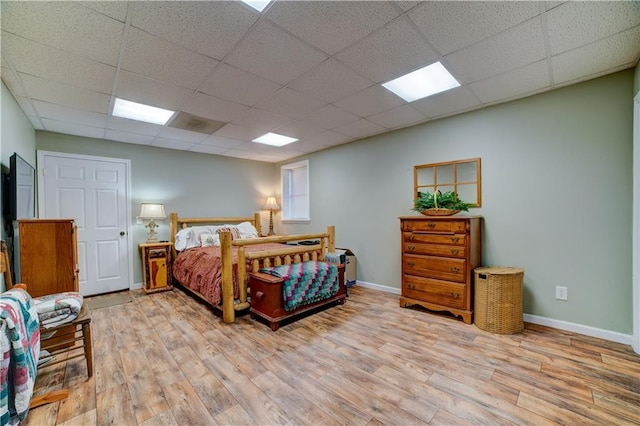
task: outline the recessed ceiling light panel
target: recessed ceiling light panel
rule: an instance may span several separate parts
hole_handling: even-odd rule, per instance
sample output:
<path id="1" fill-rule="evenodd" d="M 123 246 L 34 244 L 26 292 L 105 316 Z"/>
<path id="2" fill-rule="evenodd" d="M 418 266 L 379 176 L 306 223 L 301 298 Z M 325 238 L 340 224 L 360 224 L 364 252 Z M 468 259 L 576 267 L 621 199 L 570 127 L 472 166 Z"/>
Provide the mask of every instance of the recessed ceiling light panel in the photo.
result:
<path id="1" fill-rule="evenodd" d="M 255 142 L 275 146 L 280 147 L 289 144 L 298 140 L 298 139 L 285 136 L 273 133 L 268 133 L 253 140 Z"/>
<path id="2" fill-rule="evenodd" d="M 242 0 L 242 2 L 248 5 L 259 12 L 262 12 L 267 6 L 271 1 L 272 0 Z"/>
<path id="3" fill-rule="evenodd" d="M 175 112 L 168 110 L 117 98 L 116 98 L 112 115 L 124 118 L 162 125 L 166 124 L 167 122 Z"/>
<path id="4" fill-rule="evenodd" d="M 427 66 L 395 79 L 381 85 L 391 91 L 408 102 L 416 100 L 460 86 L 460 84 L 446 69 L 439 61 L 435 63 Z"/>

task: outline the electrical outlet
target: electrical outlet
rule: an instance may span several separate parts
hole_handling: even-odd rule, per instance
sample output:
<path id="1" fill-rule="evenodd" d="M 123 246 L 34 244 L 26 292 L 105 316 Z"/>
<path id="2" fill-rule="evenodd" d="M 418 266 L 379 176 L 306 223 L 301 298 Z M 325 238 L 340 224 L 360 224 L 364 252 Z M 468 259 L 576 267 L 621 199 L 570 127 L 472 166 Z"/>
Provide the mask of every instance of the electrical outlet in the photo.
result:
<path id="1" fill-rule="evenodd" d="M 556 299 L 559 300 L 567 301 L 568 299 L 568 288 L 563 286 L 556 286 Z"/>

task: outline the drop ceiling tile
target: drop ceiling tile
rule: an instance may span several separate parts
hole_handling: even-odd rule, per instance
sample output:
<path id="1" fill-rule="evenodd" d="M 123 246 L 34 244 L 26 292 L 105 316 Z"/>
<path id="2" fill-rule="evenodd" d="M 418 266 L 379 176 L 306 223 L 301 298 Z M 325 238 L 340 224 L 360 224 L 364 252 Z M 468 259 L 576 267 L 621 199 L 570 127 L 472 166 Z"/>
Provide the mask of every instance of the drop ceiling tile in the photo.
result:
<path id="1" fill-rule="evenodd" d="M 193 146 L 190 150 L 194 152 L 204 153 L 205 154 L 220 155 L 228 151 L 228 148 L 219 147 L 202 144 L 198 144 Z"/>
<path id="2" fill-rule="evenodd" d="M 279 84 L 223 63 L 221 63 L 199 89 L 202 92 L 220 98 L 250 106 L 254 106 L 259 102 L 273 94 L 283 86 Z"/>
<path id="3" fill-rule="evenodd" d="M 22 84 L 16 73 L 14 73 L 11 69 L 7 68 L 7 61 L 4 50 L 1 61 L 3 66 L 0 70 L 0 75 L 2 80 L 10 91 L 14 97 L 23 97 L 27 95 L 22 86 Z"/>
<path id="4" fill-rule="evenodd" d="M 167 83 L 192 89 L 197 88 L 211 72 L 218 62 L 204 55 L 181 48 L 176 45 L 132 27 L 129 31 L 126 43 L 127 45 L 123 58 L 122 69 Z"/>
<path id="5" fill-rule="evenodd" d="M 366 88 L 373 84 L 371 81 L 359 75 L 339 62 L 333 59 L 328 59 L 292 82 L 287 86 L 302 93 L 308 94 L 324 101 L 330 103 Z"/>
<path id="6" fill-rule="evenodd" d="M 45 130 L 52 132 L 86 137 L 102 139 L 104 136 L 104 129 L 95 127 L 87 126 L 79 124 L 58 121 L 45 118 L 40 119 L 45 126 Z"/>
<path id="7" fill-rule="evenodd" d="M 27 117 L 30 122 L 35 130 L 45 130 L 43 125 L 39 117 L 34 116 L 30 115 L 27 115 Z"/>
<path id="8" fill-rule="evenodd" d="M 289 117 L 256 108 L 251 108 L 251 109 L 235 117 L 233 121 L 237 125 L 260 129 L 267 131 L 280 127 L 293 120 Z"/>
<path id="9" fill-rule="evenodd" d="M 237 151 L 243 151 L 252 153 L 253 155 L 257 155 L 258 153 L 262 153 L 267 152 L 275 148 L 271 146 L 254 142 L 246 142 L 237 146 L 232 150 Z"/>
<path id="10" fill-rule="evenodd" d="M 249 151 L 245 151 L 233 149 L 232 149 L 225 152 L 225 156 L 237 158 L 242 159 L 252 159 L 260 155 L 259 153 L 254 153 Z"/>
<path id="11" fill-rule="evenodd" d="M 183 111 L 202 117 L 223 122 L 229 122 L 249 109 L 247 106 L 217 98 L 201 93 L 197 93 L 188 99 L 182 108 Z"/>
<path id="12" fill-rule="evenodd" d="M 62 105 L 84 110 L 106 114 L 109 112 L 109 105 L 110 97 L 104 94 L 47 80 L 20 73 L 19 76 L 23 82 L 24 87 L 30 98 L 52 103 L 58 103 Z"/>
<path id="13" fill-rule="evenodd" d="M 163 126 L 155 124 L 142 122 L 140 121 L 127 119 L 119 117 L 110 116 L 107 126 L 108 129 L 137 134 L 152 136 L 156 136 L 163 128 Z"/>
<path id="14" fill-rule="evenodd" d="M 39 101 L 35 100 L 33 104 L 39 116 L 43 118 L 46 118 L 58 121 L 64 121 L 77 124 L 81 124 L 93 127 L 106 127 L 108 115 L 63 106 L 51 103 Z"/>
<path id="15" fill-rule="evenodd" d="M 23 112 L 27 115 L 36 116 L 38 115 L 36 110 L 33 105 L 33 102 L 30 98 L 26 97 L 15 97 L 14 95 L 14 98 Z"/>
<path id="16" fill-rule="evenodd" d="M 301 155 L 304 153 L 300 153 L 295 155 L 283 154 L 261 154 L 256 156 L 251 160 L 256 161 L 261 161 L 270 163 L 274 163 L 282 161 L 284 161 L 295 156 Z"/>
<path id="17" fill-rule="evenodd" d="M 403 1 L 394 1 L 394 3 L 400 7 L 405 12 L 410 10 L 423 2 L 419 1 L 407 1 L 401 0 Z"/>
<path id="18" fill-rule="evenodd" d="M 471 45 L 515 26 L 539 14 L 539 7 L 538 2 L 515 1 L 511 2 L 490 2 L 484 1 L 434 2 L 428 1 L 411 10 L 408 15 L 416 24 L 418 28 L 441 54 L 445 55 Z"/>
<path id="19" fill-rule="evenodd" d="M 620 32 L 621 28 L 630 28 L 640 24 L 640 2 L 636 1 L 610 2 L 575 2 L 571 1 L 563 4 L 547 12 L 548 33 L 552 56 L 559 53 L 584 45 Z"/>
<path id="20" fill-rule="evenodd" d="M 421 112 L 426 116 L 432 118 L 446 116 L 459 112 L 463 112 L 480 106 L 482 104 L 477 99 L 465 86 L 461 86 L 429 97 L 418 100 L 412 103 L 412 106 Z"/>
<path id="21" fill-rule="evenodd" d="M 107 16 L 122 22 L 125 22 L 128 8 L 128 3 L 124 1 L 97 1 L 94 0 L 90 1 L 84 1 L 78 2 L 88 8 L 103 14 Z"/>
<path id="22" fill-rule="evenodd" d="M 354 139 L 349 136 L 344 135 L 331 131 L 326 131 L 321 134 L 314 137 L 317 142 L 326 146 L 332 146 L 346 143 Z"/>
<path id="23" fill-rule="evenodd" d="M 116 130 L 106 129 L 106 138 L 112 140 L 121 142 L 137 144 L 142 145 L 150 145 L 156 137 L 152 136 L 130 133 Z"/>
<path id="24" fill-rule="evenodd" d="M 486 104 L 493 103 L 500 100 L 504 100 L 519 97 L 539 91 L 550 86 L 550 82 L 548 64 L 545 59 L 536 63 L 481 81 L 469 85 L 469 88 L 477 95 L 481 102 Z"/>
<path id="25" fill-rule="evenodd" d="M 315 112 L 304 117 L 303 118 L 304 121 L 326 129 L 330 129 L 352 122 L 357 121 L 360 117 L 344 110 L 333 105 L 326 105 L 326 106 Z"/>
<path id="26" fill-rule="evenodd" d="M 211 135 L 201 142 L 200 145 L 206 145 L 214 147 L 228 149 L 236 147 L 246 142 L 246 140 L 241 140 L 223 137 L 215 135 Z"/>
<path id="27" fill-rule="evenodd" d="M 250 127 L 244 126 L 240 126 L 232 123 L 231 122 L 214 133 L 214 135 L 223 137 L 227 138 L 236 139 L 244 141 L 250 141 L 257 138 L 265 133 L 264 129 L 258 129 Z"/>
<path id="28" fill-rule="evenodd" d="M 309 43 L 332 55 L 364 37 L 375 29 L 396 18 L 399 14 L 389 2 L 360 2 L 316 1 L 314 2 L 276 2 L 266 14 L 267 18 Z"/>
<path id="29" fill-rule="evenodd" d="M 355 138 L 363 138 L 375 134 L 383 133 L 386 130 L 382 127 L 365 119 L 361 119 L 355 122 L 347 124 L 334 129 L 334 131 Z"/>
<path id="30" fill-rule="evenodd" d="M 2 2 L 2 29 L 6 31 L 52 47 L 113 66 L 117 65 L 121 40 L 124 31 L 124 24 L 100 13 L 95 12 L 79 4 L 71 2 L 11 2 Z"/>
<path id="31" fill-rule="evenodd" d="M 407 104 L 367 117 L 368 120 L 387 129 L 391 129 L 414 124 L 428 120 L 426 116 L 419 112 L 410 105 Z"/>
<path id="32" fill-rule="evenodd" d="M 169 40 L 185 47 L 217 59 L 222 59 L 242 37 L 259 17 L 236 2 L 218 1 L 213 2 L 195 1 L 165 1 L 163 2 L 131 2 L 132 12 L 131 24 L 136 27 L 165 39 Z"/>
<path id="33" fill-rule="evenodd" d="M 3 55 L 9 58 L 12 66 L 16 71 L 51 80 L 103 93 L 110 93 L 112 89 L 116 68 L 112 66 L 107 65 L 34 42 L 3 31 L 2 36 L 2 47 Z"/>
<path id="34" fill-rule="evenodd" d="M 265 20 L 255 26 L 248 35 L 230 55 L 225 61 L 232 65 L 254 74 L 282 84 L 285 84 L 317 65 L 326 59 L 326 55 L 309 46 L 276 27 L 272 24 Z"/>
<path id="35" fill-rule="evenodd" d="M 446 60 L 453 66 L 449 70 L 460 83 L 469 83 L 482 80 L 492 76 L 536 62 L 546 57 L 541 23 L 538 17 L 504 32 L 473 45 L 446 56 Z M 524 50 L 522 46 L 528 46 Z"/>
<path id="36" fill-rule="evenodd" d="M 640 26 L 605 39 L 559 55 L 553 56 L 551 60 L 553 69 L 554 81 L 558 84 L 577 81 L 585 77 L 594 77 L 609 71 L 613 72 L 619 69 L 628 68 L 637 64 L 638 55 L 637 51 L 640 44 Z"/>
<path id="37" fill-rule="evenodd" d="M 123 99 L 167 109 L 172 110 L 178 110 L 193 93 L 192 90 L 164 83 L 141 76 L 127 71 L 121 70 L 119 74 L 115 92 L 116 96 Z"/>
<path id="38" fill-rule="evenodd" d="M 327 104 L 312 97 L 285 87 L 274 94 L 273 96 L 257 105 L 261 109 L 294 118 L 299 118 L 317 111 Z"/>
<path id="39" fill-rule="evenodd" d="M 436 61 L 439 56 L 414 29 L 406 19 L 399 19 L 394 21 L 352 46 L 339 53 L 336 58 L 363 75 L 375 82 L 379 83 L 388 81 Z"/>
<path id="40" fill-rule="evenodd" d="M 302 141 L 306 141 L 313 140 L 317 136 L 325 132 L 326 130 L 322 128 L 309 123 L 304 122 L 295 120 L 291 122 L 284 126 L 280 127 L 275 130 L 275 133 L 298 139 Z"/>
<path id="41" fill-rule="evenodd" d="M 200 143 L 209 136 L 202 133 L 169 127 L 164 127 L 160 132 L 157 137 L 160 139 L 176 140 L 184 142 L 193 143 Z"/>
<path id="42" fill-rule="evenodd" d="M 362 117 L 366 117 L 404 104 L 402 100 L 391 92 L 381 86 L 375 85 L 358 93 L 336 102 L 335 105 L 339 107 Z"/>
<path id="43" fill-rule="evenodd" d="M 152 144 L 152 146 L 171 149 L 188 151 L 192 149 L 196 144 L 180 140 L 175 140 L 159 138 L 156 138 Z"/>

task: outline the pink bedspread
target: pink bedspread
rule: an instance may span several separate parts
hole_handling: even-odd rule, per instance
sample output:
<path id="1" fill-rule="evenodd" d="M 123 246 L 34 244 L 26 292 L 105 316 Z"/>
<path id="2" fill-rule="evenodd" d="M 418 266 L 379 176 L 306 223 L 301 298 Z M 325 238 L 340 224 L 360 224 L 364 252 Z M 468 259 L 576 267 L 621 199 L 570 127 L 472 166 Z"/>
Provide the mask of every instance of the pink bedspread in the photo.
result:
<path id="1" fill-rule="evenodd" d="M 180 284 L 197 292 L 201 295 L 210 303 L 214 306 L 221 304 L 222 280 L 221 257 L 221 251 L 219 246 L 212 246 L 208 247 L 198 247 L 186 250 L 178 254 L 173 264 L 173 274 Z M 281 244 L 273 243 L 264 243 L 245 247 L 246 253 L 251 252 L 278 249 L 285 247 Z M 239 296 L 239 289 L 237 281 L 237 248 L 233 247 L 233 277 L 234 297 L 236 300 Z M 249 272 L 250 265 L 247 263 L 246 267 Z"/>

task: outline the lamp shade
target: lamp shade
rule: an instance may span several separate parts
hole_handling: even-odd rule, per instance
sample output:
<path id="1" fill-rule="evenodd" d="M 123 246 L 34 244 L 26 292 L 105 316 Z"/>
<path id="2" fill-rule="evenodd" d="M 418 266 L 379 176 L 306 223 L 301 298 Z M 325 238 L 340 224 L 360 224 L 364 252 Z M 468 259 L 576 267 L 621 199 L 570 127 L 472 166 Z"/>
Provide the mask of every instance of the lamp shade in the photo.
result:
<path id="1" fill-rule="evenodd" d="M 165 219 L 166 215 L 163 204 L 146 203 L 142 203 L 140 212 L 139 217 L 143 219 Z"/>
<path id="2" fill-rule="evenodd" d="M 275 197 L 268 197 L 266 203 L 263 207 L 263 210 L 279 210 L 279 207 L 276 201 Z"/>

